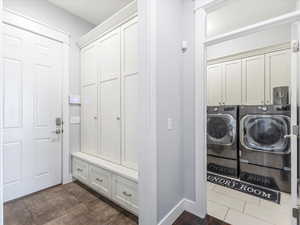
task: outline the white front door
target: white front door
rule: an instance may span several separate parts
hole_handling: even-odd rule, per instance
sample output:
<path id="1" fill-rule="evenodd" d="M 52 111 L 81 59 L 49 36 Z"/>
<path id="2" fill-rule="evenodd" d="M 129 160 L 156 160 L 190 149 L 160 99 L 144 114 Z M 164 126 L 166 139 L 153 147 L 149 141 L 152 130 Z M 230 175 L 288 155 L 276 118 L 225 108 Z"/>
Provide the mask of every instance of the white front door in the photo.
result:
<path id="1" fill-rule="evenodd" d="M 8 201 L 61 183 L 61 134 L 57 134 L 56 118 L 62 118 L 61 88 L 62 66 L 62 44 L 57 42 L 21 29 L 8 25 L 4 25 L 3 36 L 4 49 L 3 60 L 4 82 L 4 150 L 3 154 L 4 184 L 4 201 Z"/>

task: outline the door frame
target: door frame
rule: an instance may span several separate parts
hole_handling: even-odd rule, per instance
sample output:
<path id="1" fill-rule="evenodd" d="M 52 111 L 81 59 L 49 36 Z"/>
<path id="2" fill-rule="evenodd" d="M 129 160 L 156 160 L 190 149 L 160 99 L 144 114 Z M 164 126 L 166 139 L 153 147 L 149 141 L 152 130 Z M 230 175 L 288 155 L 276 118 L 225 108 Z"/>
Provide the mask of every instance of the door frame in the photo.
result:
<path id="1" fill-rule="evenodd" d="M 69 122 L 69 62 L 70 40 L 70 35 L 67 33 L 36 20 L 14 11 L 7 9 L 3 8 L 1 11 L 2 15 L 2 19 L 1 28 L 3 29 L 3 24 L 10 25 L 33 33 L 59 42 L 62 44 L 63 67 L 62 80 L 62 118 L 64 122 L 62 138 L 62 147 L 61 145 L 62 153 L 62 172 L 61 170 L 62 178 L 61 183 L 63 184 L 71 182 L 72 178 L 70 169 L 70 165 L 69 132 L 70 127 Z M 3 98 L 1 98 L 1 105 L 3 110 Z M 3 54 L 1 46 L 0 48 L 1 55 Z M 1 168 L 3 171 L 3 163 L 1 163 Z M 1 185 L 3 188 L 3 180 L 1 180 Z M 3 138 L 3 131 L 1 134 L 1 138 Z M 3 141 L 1 144 L 1 148 L 3 148 Z M 1 125 L 1 130 L 3 130 L 3 125 Z M 1 155 L 3 153 L 3 149 L 1 149 Z M 1 118 L 3 121 L 3 114 Z M 0 95 L 3 95 L 2 91 Z M 2 79 L 3 75 L 1 74 Z M 3 82 L 0 83 L 3 85 Z"/>
<path id="2" fill-rule="evenodd" d="M 208 13 L 221 7 L 230 0 L 196 0 L 195 3 L 195 60 L 195 103 L 194 101 L 195 109 L 195 186 L 196 203 L 200 210 L 200 216 L 204 218 L 207 213 L 207 190 L 206 186 L 207 174 L 207 161 L 206 157 L 207 153 L 206 137 L 207 107 L 207 69 L 206 71 L 207 64 L 206 60 L 207 52 L 207 47 L 226 41 L 252 34 L 261 31 L 267 30 L 279 25 L 286 24 L 292 24 L 300 20 L 300 10 L 289 13 L 267 20 L 258 23 L 243 27 L 239 29 L 215 36 L 211 38 L 207 38 L 206 34 L 207 18 L 207 13 Z M 296 223 L 295 219 L 293 219 L 291 224 L 295 225 Z M 296 160 L 297 158 L 297 152 L 293 156 Z M 293 71 L 299 74 L 299 71 L 295 70 Z"/>

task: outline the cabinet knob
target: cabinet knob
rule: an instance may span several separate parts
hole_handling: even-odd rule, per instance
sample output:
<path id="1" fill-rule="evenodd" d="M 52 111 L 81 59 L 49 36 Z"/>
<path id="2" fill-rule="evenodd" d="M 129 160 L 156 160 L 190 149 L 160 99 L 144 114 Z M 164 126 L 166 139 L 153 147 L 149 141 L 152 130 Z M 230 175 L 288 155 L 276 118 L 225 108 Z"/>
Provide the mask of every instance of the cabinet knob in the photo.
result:
<path id="1" fill-rule="evenodd" d="M 96 182 L 97 181 L 101 183 L 103 182 L 103 179 L 96 178 Z"/>
<path id="2" fill-rule="evenodd" d="M 116 120 L 120 120 L 121 119 L 119 115 L 118 117 L 117 115 Z"/>
<path id="3" fill-rule="evenodd" d="M 128 197 L 132 197 L 132 194 L 130 194 L 125 191 L 124 190 L 123 195 L 124 195 Z"/>
<path id="4" fill-rule="evenodd" d="M 94 116 L 94 119 L 97 120 L 99 118 L 96 116 Z"/>

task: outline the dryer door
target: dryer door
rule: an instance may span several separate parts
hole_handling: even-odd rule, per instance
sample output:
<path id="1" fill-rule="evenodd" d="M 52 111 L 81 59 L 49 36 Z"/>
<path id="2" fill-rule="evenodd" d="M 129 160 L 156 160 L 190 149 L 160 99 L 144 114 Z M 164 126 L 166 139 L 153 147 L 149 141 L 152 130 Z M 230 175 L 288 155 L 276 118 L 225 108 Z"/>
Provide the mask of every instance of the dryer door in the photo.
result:
<path id="1" fill-rule="evenodd" d="M 241 138 L 241 142 L 244 147 L 249 150 L 260 151 L 281 154 L 286 154 L 290 153 L 290 140 L 284 137 L 290 133 L 290 118 L 286 116 L 282 115 L 249 115 L 244 117 L 241 121 L 241 133 L 240 131 Z"/>
<path id="2" fill-rule="evenodd" d="M 228 114 L 210 114 L 209 116 L 208 114 L 207 129 L 207 140 L 208 144 L 227 145 L 231 145 L 235 142 L 236 136 L 236 119 L 232 116 Z"/>

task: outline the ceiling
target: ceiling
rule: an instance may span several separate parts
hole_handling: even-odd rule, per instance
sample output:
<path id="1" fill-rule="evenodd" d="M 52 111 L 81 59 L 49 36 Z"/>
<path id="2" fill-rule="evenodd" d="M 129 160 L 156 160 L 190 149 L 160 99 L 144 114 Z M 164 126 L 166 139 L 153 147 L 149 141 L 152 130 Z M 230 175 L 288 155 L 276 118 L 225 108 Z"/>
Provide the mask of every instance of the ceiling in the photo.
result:
<path id="1" fill-rule="evenodd" d="M 96 25 L 100 24 L 102 22 L 108 18 L 113 14 L 134 0 L 48 0 L 48 1 L 57 6 L 64 9 L 74 15 L 80 17 L 90 23 Z"/>
<path id="2" fill-rule="evenodd" d="M 236 0 L 232 0 L 227 2 L 225 6 L 212 12 L 208 14 L 207 23 L 207 33 L 208 37 L 210 37 L 227 32 L 246 26 L 252 24 L 284 14 L 292 11 L 296 9 L 296 0 Z"/>

